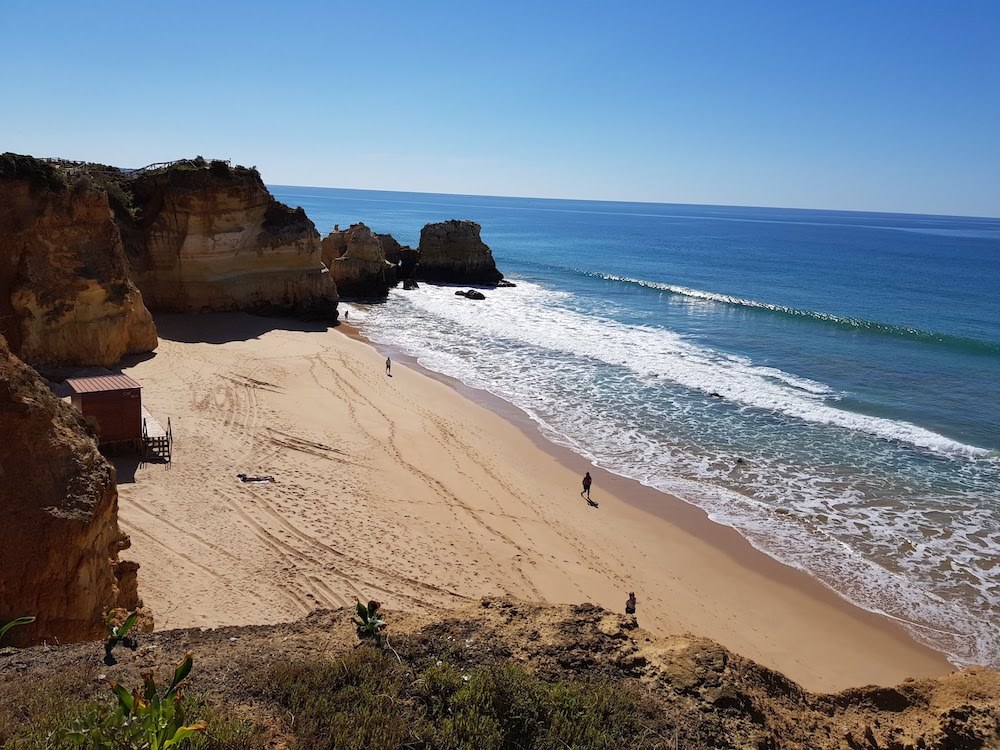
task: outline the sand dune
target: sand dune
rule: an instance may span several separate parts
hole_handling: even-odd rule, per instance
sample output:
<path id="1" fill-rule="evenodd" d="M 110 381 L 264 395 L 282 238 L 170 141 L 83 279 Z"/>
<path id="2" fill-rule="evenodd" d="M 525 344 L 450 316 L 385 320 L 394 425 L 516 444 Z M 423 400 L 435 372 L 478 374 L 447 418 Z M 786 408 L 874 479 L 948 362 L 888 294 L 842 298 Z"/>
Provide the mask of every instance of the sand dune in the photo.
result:
<path id="1" fill-rule="evenodd" d="M 140 590 L 161 628 L 282 622 L 319 608 L 352 605 L 356 599 L 378 598 L 390 608 L 423 611 L 452 607 L 487 594 L 506 593 L 555 602 L 592 601 L 620 611 L 629 590 L 638 592 L 640 624 L 656 633 L 692 631 L 783 672 L 812 689 L 830 690 L 861 683 L 886 683 L 950 671 L 942 656 L 917 645 L 898 627 L 844 603 L 810 579 L 755 552 L 733 532 L 713 525 L 683 503 L 596 472 L 594 495 L 601 507 L 589 508 L 579 495 L 579 477 L 588 467 L 583 460 L 544 450 L 517 426 L 417 370 L 395 364 L 391 379 L 384 374 L 384 353 L 323 327 L 237 315 L 159 317 L 161 341 L 157 354 L 127 370 L 144 384 L 144 404 L 159 418 L 171 417 L 176 440 L 173 466 L 119 464 L 122 527 L 133 537 L 133 556 L 141 562 Z M 275 484 L 242 484 L 239 473 L 274 475 Z"/>

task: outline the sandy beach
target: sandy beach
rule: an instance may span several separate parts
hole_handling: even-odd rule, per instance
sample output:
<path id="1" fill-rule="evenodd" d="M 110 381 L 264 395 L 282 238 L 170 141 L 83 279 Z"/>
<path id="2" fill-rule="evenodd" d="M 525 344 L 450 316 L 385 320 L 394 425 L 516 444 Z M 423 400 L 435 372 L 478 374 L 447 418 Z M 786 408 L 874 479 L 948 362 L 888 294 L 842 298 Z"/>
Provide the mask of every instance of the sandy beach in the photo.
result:
<path id="1" fill-rule="evenodd" d="M 851 606 L 805 574 L 779 564 L 681 501 L 594 469 L 582 459 L 543 443 L 532 427 L 506 418 L 418 369 L 397 362 L 387 378 L 384 353 L 340 331 L 316 325 L 229 314 L 157 317 L 160 343 L 155 355 L 125 370 L 143 384 L 143 404 L 164 423 L 169 416 L 175 433 L 174 465 L 118 463 L 121 525 L 134 541 L 129 556 L 141 563 L 139 588 L 159 628 L 282 622 L 318 609 L 353 605 L 356 599 L 378 598 L 391 610 L 436 611 L 498 593 L 559 603 L 591 601 L 620 612 L 629 591 L 636 591 L 640 625 L 655 633 L 694 632 L 784 673 L 811 689 L 828 691 L 867 683 L 892 684 L 909 677 L 940 675 L 953 669 L 943 656 L 916 643 L 896 624 Z M 594 475 L 594 509 L 580 497 L 580 477 L 588 468 Z M 273 475 L 275 483 L 243 484 L 237 473 Z"/>

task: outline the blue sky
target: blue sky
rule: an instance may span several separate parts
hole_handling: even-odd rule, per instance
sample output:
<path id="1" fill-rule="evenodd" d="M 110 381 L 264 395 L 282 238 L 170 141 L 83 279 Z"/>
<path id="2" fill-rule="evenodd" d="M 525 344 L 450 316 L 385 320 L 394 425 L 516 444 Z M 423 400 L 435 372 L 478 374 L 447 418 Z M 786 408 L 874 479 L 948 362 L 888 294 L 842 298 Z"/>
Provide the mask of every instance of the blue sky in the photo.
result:
<path id="1" fill-rule="evenodd" d="M 200 154 L 257 166 L 269 183 L 483 194 L 827 208 L 1000 216 L 1000 3 L 986 0 L 946 2 L 604 2 L 352 2 L 169 0 L 158 3 L 100 0 L 1 0 L 0 5 L 0 150 L 86 159 L 130 166 Z"/>

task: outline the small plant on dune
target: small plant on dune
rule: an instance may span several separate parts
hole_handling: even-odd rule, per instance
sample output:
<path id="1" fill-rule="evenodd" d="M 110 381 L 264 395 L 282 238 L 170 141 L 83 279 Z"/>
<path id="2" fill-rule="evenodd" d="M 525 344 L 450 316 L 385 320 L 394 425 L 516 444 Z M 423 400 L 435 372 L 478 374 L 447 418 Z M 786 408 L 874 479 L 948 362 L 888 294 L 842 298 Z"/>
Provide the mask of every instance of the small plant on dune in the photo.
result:
<path id="1" fill-rule="evenodd" d="M 1 626 L 0 627 L 0 642 L 6 633 L 15 627 L 29 624 L 35 621 L 36 617 L 19 617 Z"/>
<path id="2" fill-rule="evenodd" d="M 112 651 L 120 642 L 134 650 L 138 645 L 134 638 L 128 636 L 129 632 L 133 630 L 138 620 L 138 611 L 127 613 L 121 609 L 112 609 L 107 614 L 105 620 L 108 637 L 105 642 L 105 653 L 108 660 L 112 660 Z"/>
<path id="3" fill-rule="evenodd" d="M 384 637 L 385 621 L 381 619 L 380 604 L 372 599 L 366 606 L 359 601 L 356 606 L 357 616 L 353 621 L 356 627 L 358 638 L 363 641 L 371 640 L 380 645 Z"/>
<path id="4" fill-rule="evenodd" d="M 108 681 L 118 703 L 114 712 L 108 716 L 97 710 L 77 720 L 69 728 L 61 731 L 50 739 L 50 744 L 60 747 L 67 744 L 88 748 L 141 748 L 151 750 L 167 750 L 206 731 L 206 724 L 201 722 L 186 726 L 181 689 L 193 666 L 193 656 L 189 651 L 175 669 L 170 683 L 162 696 L 151 672 L 143 673 L 143 687 L 130 692 L 117 682 Z"/>

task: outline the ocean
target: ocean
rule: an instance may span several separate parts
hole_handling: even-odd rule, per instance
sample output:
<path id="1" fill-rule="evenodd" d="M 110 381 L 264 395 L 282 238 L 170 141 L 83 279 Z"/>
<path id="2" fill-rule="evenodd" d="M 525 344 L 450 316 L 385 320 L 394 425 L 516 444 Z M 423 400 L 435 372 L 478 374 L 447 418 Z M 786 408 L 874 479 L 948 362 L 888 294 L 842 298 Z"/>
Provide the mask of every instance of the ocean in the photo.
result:
<path id="1" fill-rule="evenodd" d="M 415 291 L 392 290 L 388 300 L 355 313 L 369 339 L 412 355 L 423 365 L 523 408 L 549 438 L 608 470 L 671 493 L 704 509 L 715 521 L 734 527 L 758 549 L 817 578 L 847 600 L 901 622 L 917 639 L 947 653 L 954 663 L 1000 666 L 1000 219 L 781 209 L 509 198 L 270 186 L 278 200 L 304 208 L 322 233 L 360 221 L 415 247 L 423 224 L 454 218 L 477 220 L 501 270 L 518 287 L 488 292 L 484 303 L 457 298 L 451 288 L 423 285 Z"/>

